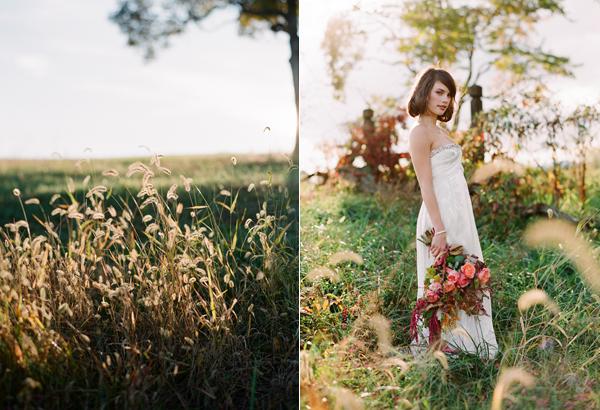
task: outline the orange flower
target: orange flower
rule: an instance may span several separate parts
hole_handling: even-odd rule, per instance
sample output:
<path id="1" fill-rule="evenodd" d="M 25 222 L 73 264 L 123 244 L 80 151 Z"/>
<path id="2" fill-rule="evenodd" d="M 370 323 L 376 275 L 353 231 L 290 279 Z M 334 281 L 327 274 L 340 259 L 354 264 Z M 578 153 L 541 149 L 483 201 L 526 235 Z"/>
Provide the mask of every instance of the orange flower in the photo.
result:
<path id="1" fill-rule="evenodd" d="M 448 281 L 444 283 L 444 292 L 447 293 L 454 291 L 456 289 L 455 282 L 452 282 Z"/>
<path id="2" fill-rule="evenodd" d="M 461 270 L 467 278 L 471 279 L 474 277 L 476 270 L 475 266 L 472 264 L 468 262 L 466 262 L 461 268 Z"/>

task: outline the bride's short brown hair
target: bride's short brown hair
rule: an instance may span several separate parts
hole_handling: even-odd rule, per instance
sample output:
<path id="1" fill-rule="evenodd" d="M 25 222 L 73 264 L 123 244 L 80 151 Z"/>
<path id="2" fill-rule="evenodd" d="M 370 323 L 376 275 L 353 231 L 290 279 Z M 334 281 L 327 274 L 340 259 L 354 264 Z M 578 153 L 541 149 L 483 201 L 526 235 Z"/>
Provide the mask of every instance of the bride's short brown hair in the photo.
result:
<path id="1" fill-rule="evenodd" d="M 443 114 L 438 116 L 438 120 L 445 122 L 449 121 L 453 114 L 453 105 L 456 92 L 456 86 L 453 78 L 448 72 L 442 69 L 437 69 L 432 67 L 427 69 L 419 75 L 412 92 L 408 105 L 408 111 L 411 116 L 415 117 L 422 114 L 426 111 L 428 98 L 433 87 L 436 81 L 440 81 L 448 88 L 451 99 L 446 110 Z"/>

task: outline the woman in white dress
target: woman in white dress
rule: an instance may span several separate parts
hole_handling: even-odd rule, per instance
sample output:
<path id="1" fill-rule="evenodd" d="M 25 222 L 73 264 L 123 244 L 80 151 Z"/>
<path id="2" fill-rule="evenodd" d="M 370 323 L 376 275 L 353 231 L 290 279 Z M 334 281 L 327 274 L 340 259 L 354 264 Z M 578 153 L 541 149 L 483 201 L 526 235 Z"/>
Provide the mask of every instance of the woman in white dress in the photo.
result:
<path id="1" fill-rule="evenodd" d="M 410 132 L 410 153 L 423 200 L 417 219 L 416 235 L 417 239 L 428 229 L 434 228 L 435 232 L 430 248 L 417 240 L 417 270 L 418 284 L 417 299 L 424 295 L 425 270 L 433 264 L 436 258 L 447 250 L 449 245 L 463 245 L 464 253 L 476 255 L 484 262 L 471 202 L 462 164 L 462 151 L 461 146 L 453 142 L 447 133 L 437 126 L 437 121 L 448 122 L 452 116 L 456 87 L 452 76 L 445 70 L 429 68 L 419 76 L 408 104 L 409 115 L 418 118 L 418 123 Z M 441 340 L 443 351 L 450 353 L 465 352 L 475 354 L 487 359 L 493 359 L 499 350 L 493 327 L 490 294 L 485 292 L 483 303 L 486 315 L 468 315 L 460 309 L 456 328 L 442 331 Z M 415 357 L 426 351 L 429 331 L 421 322 L 418 326 L 418 340 L 411 341 L 411 351 Z"/>

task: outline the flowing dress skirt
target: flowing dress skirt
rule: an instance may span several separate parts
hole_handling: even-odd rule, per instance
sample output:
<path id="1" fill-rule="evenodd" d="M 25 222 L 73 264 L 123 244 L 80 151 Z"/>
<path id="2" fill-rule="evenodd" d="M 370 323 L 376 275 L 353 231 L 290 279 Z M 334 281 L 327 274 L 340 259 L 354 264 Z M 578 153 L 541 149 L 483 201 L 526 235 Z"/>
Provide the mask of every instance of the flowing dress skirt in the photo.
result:
<path id="1" fill-rule="evenodd" d="M 432 152 L 431 158 L 434 190 L 445 229 L 448 244 L 462 245 L 465 253 L 476 255 L 484 262 L 467 183 L 464 176 L 461 147 L 452 143 Z M 490 359 L 494 358 L 499 350 L 492 322 L 492 310 L 490 294 L 486 291 L 483 302 L 486 315 L 468 315 L 461 309 L 459 313 L 456 328 L 442 331 L 442 337 L 451 349 L 478 355 L 483 358 Z M 418 284 L 417 299 L 423 296 L 426 269 L 433 264 L 435 259 L 430 253 L 428 247 L 418 240 L 416 256 Z M 429 332 L 420 321 L 418 325 L 418 341 L 411 341 L 411 351 L 415 357 L 423 353 L 427 347 Z M 427 230 L 432 228 L 432 221 L 423 202 L 417 218 L 416 237 L 418 238 Z M 490 268 L 492 276 L 494 275 L 493 267 Z"/>

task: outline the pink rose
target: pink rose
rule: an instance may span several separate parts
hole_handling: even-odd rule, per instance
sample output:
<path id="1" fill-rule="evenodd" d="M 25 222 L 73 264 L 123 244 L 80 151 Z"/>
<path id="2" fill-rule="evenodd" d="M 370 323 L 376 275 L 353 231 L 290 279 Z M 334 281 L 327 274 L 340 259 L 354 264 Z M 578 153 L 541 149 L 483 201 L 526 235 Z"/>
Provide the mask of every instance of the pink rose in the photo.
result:
<path id="1" fill-rule="evenodd" d="M 458 280 L 457 283 L 458 286 L 462 288 L 468 286 L 471 281 L 472 280 L 465 275 L 461 275 Z"/>
<path id="2" fill-rule="evenodd" d="M 445 293 L 449 293 L 455 290 L 456 288 L 455 283 L 453 282 L 447 282 L 449 281 L 445 282 L 443 287 Z"/>
<path id="3" fill-rule="evenodd" d="M 479 281 L 483 284 L 484 284 L 488 282 L 490 278 L 490 270 L 486 267 L 485 267 L 477 274 Z"/>
<path id="4" fill-rule="evenodd" d="M 429 290 L 427 290 L 425 295 L 428 301 L 428 302 L 433 303 L 439 300 L 439 295 L 436 293 Z"/>
<path id="5" fill-rule="evenodd" d="M 429 290 L 430 290 L 437 293 L 437 292 L 441 291 L 442 287 L 442 285 L 438 282 L 434 282 L 429 285 Z"/>
<path id="6" fill-rule="evenodd" d="M 463 274 L 468 278 L 471 279 L 475 276 L 475 272 L 476 270 L 474 265 L 468 262 L 466 262 L 460 269 Z"/>
<path id="7" fill-rule="evenodd" d="M 459 272 L 456 271 L 449 268 L 448 269 L 447 267 L 446 272 L 448 272 L 447 279 L 448 282 L 455 283 L 457 282 L 460 276 Z"/>

